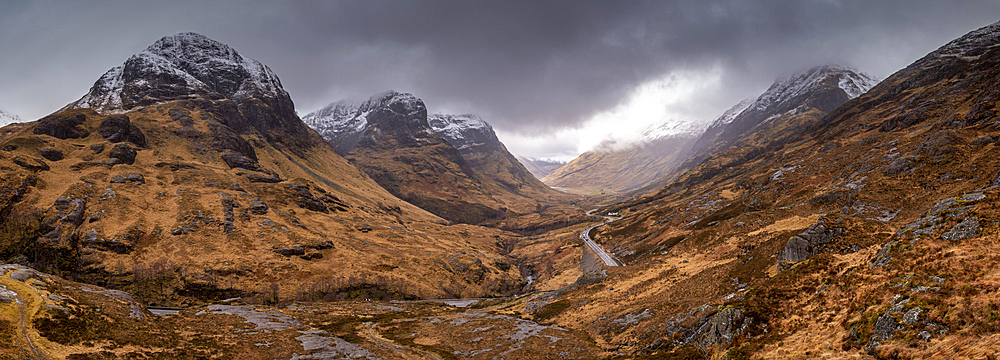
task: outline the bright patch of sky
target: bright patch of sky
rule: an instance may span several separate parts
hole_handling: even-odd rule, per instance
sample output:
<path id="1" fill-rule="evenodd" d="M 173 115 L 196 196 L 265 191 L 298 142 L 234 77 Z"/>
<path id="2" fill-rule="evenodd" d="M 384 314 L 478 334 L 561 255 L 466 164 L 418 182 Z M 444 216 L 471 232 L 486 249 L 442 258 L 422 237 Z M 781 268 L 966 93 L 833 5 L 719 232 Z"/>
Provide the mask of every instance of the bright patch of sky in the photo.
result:
<path id="1" fill-rule="evenodd" d="M 593 150 L 609 150 L 625 148 L 648 140 L 652 137 L 666 136 L 683 133 L 698 135 L 723 109 L 706 109 L 699 99 L 711 97 L 721 89 L 723 74 L 721 67 L 713 66 L 705 70 L 677 70 L 641 84 L 630 92 L 618 105 L 590 116 L 580 127 L 566 128 L 547 134 L 527 134 L 509 133 L 498 129 L 498 135 L 512 152 L 523 154 L 544 154 L 540 158 L 551 160 L 569 161 L 581 153 Z"/>

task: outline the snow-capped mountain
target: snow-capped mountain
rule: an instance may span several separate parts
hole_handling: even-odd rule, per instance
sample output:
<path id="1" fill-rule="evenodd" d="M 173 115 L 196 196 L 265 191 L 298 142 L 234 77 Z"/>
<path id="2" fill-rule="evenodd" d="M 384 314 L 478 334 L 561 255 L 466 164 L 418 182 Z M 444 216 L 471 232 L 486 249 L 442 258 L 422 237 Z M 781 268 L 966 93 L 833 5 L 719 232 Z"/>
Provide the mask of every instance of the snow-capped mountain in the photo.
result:
<path id="1" fill-rule="evenodd" d="M 730 146 L 757 127 L 781 117 L 814 109 L 827 113 L 867 91 L 878 83 L 877 79 L 851 68 L 837 65 L 826 65 L 814 67 L 784 79 L 778 79 L 763 93 L 752 101 L 742 101 L 722 114 L 698 139 L 692 149 L 693 157 L 686 162 L 685 167 L 695 165 L 712 153 L 720 151 Z"/>
<path id="2" fill-rule="evenodd" d="M 428 117 L 428 123 L 432 130 L 433 130 L 457 149 L 464 154 L 464 153 L 496 148 L 502 145 L 496 135 L 492 127 L 477 115 L 471 114 L 452 115 L 448 114 L 433 114 Z"/>
<path id="3" fill-rule="evenodd" d="M 427 122 L 427 114 L 426 107 L 422 101 L 411 94 L 398 92 L 390 90 L 373 96 L 368 100 L 359 104 L 346 101 L 337 101 L 303 117 L 304 122 L 319 133 L 339 154 L 344 155 L 354 149 L 367 131 L 374 126 L 379 131 L 399 132 L 400 138 L 423 138 L 432 133 Z"/>
<path id="4" fill-rule="evenodd" d="M 269 68 L 255 60 L 243 57 L 229 46 L 196 33 L 181 33 L 162 38 L 144 50 L 132 56 L 122 65 L 110 69 L 96 82 L 87 94 L 77 101 L 70 104 L 67 108 L 92 108 L 101 112 L 123 112 L 138 107 L 166 101 L 200 97 L 216 99 L 230 99 L 237 102 L 251 97 L 288 99 L 288 95 L 282 87 L 279 79 Z"/>
<path id="5" fill-rule="evenodd" d="M 14 123 L 22 122 L 22 120 L 16 115 L 8 113 L 0 109 L 0 126 L 5 126 L 9 124 Z"/>
<path id="6" fill-rule="evenodd" d="M 760 111 L 771 108 L 786 108 L 793 105 L 798 106 L 809 106 L 818 105 L 822 107 L 828 106 L 828 102 L 833 102 L 840 99 L 827 99 L 816 93 L 827 90 L 840 89 L 849 101 L 862 94 L 878 83 L 877 79 L 851 68 L 837 65 L 826 65 L 812 68 L 804 72 L 798 73 L 786 79 L 776 81 L 771 87 L 756 99 L 749 109 Z"/>
<path id="7" fill-rule="evenodd" d="M 715 128 L 724 126 L 730 123 L 740 114 L 749 107 L 755 103 L 755 99 L 751 98 L 748 98 L 741 101 L 726 111 L 715 120 L 711 123 L 710 128 Z"/>
<path id="8" fill-rule="evenodd" d="M 337 137 L 343 134 L 360 133 L 367 124 L 366 116 L 361 116 L 355 117 L 360 106 L 359 103 L 350 102 L 345 100 L 332 103 L 316 111 L 303 116 L 302 119 L 307 125 L 317 131 L 324 139 L 329 138 Z"/>

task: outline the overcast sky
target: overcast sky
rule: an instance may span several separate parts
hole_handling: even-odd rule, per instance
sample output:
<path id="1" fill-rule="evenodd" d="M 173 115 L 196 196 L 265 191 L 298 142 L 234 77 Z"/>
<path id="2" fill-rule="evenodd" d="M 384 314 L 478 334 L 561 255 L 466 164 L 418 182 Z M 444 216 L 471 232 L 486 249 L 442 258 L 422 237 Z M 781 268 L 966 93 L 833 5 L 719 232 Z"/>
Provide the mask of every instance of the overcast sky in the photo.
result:
<path id="1" fill-rule="evenodd" d="M 82 96 L 100 75 L 163 36 L 192 30 L 233 46 L 240 54 L 262 61 L 278 74 L 302 115 L 342 98 L 363 99 L 387 89 L 410 92 L 423 99 L 431 112 L 479 113 L 494 126 L 511 151 L 529 156 L 569 158 L 609 139 L 625 144 L 646 128 L 663 122 L 697 128 L 743 98 L 758 96 L 775 79 L 819 64 L 843 64 L 883 78 L 956 37 L 1000 19 L 1000 1 L 648 1 L 326 1 L 26 1 L 0 0 L 0 108 L 32 121 Z"/>

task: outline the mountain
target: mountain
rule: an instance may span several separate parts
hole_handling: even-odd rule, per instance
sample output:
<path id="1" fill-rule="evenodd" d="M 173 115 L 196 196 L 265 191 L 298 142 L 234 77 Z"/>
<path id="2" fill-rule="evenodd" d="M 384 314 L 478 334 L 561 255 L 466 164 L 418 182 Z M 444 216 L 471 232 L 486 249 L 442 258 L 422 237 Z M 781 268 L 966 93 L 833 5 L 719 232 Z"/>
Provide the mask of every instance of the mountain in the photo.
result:
<path id="1" fill-rule="evenodd" d="M 506 148 L 497 137 L 492 127 L 478 116 L 469 114 L 459 115 L 435 114 L 428 117 L 428 123 L 433 130 L 451 145 L 457 149 L 469 166 L 494 194 L 500 194 L 507 192 L 526 199 L 543 200 L 547 198 L 558 197 L 556 193 L 530 173 Z"/>
<path id="2" fill-rule="evenodd" d="M 713 122 L 698 139 L 692 149 L 693 157 L 685 163 L 685 168 L 696 165 L 712 154 L 728 148 L 759 126 L 764 126 L 778 117 L 807 113 L 814 108 L 820 114 L 824 114 L 863 93 L 879 82 L 870 76 L 853 69 L 836 65 L 827 65 L 814 67 L 785 79 L 776 80 L 765 92 L 751 102 L 742 101 L 734 106 Z"/>
<path id="3" fill-rule="evenodd" d="M 679 134 L 660 137 L 629 146 L 624 149 L 589 151 L 551 172 L 542 179 L 548 185 L 577 193 L 588 194 L 596 194 L 608 192 L 623 192 L 639 188 L 665 176 L 683 161 L 695 139 L 691 134 Z"/>
<path id="4" fill-rule="evenodd" d="M 0 126 L 4 126 L 13 123 L 18 123 L 23 121 L 16 115 L 0 110 Z"/>
<path id="5" fill-rule="evenodd" d="M 400 198 L 451 221 L 463 223 L 481 223 L 501 220 L 511 215 L 534 212 L 543 201 L 558 201 L 561 195 L 551 190 L 532 176 L 505 148 L 489 125 L 474 115 L 428 115 L 424 102 L 411 94 L 389 91 L 356 105 L 339 101 L 305 116 L 306 122 L 318 131 L 331 146 L 385 188 Z"/>
<path id="6" fill-rule="evenodd" d="M 532 158 L 518 155 L 516 157 L 527 170 L 533 174 L 536 178 L 540 179 L 562 166 L 566 164 L 563 162 L 549 160 Z"/>
<path id="7" fill-rule="evenodd" d="M 993 288 L 979 286 L 996 277 L 997 225 L 990 221 L 1000 215 L 1000 172 L 997 121 L 1000 108 L 1000 23 L 995 23 L 948 43 L 839 106 L 832 105 L 858 93 L 840 87 L 838 80 L 824 80 L 827 95 L 796 96 L 802 103 L 787 102 L 769 116 L 752 105 L 733 120 L 736 127 L 719 132 L 721 144 L 698 165 L 681 171 L 656 193 L 602 208 L 601 212 L 621 213 L 620 219 L 592 230 L 590 237 L 617 256 L 625 266 L 594 271 L 575 289 L 536 301 L 570 306 L 523 307 L 522 316 L 543 316 L 556 326 L 585 329 L 597 342 L 626 356 L 650 358 L 904 358 L 983 357 L 1000 352 L 1000 346 L 980 342 L 999 333 L 983 309 L 994 308 Z M 800 109 L 790 114 L 779 109 Z"/>
<path id="8" fill-rule="evenodd" d="M 501 253 L 495 244 L 513 235 L 494 229 L 445 225 L 445 220 L 396 197 L 337 153 L 296 115 L 293 102 L 270 69 L 221 43 L 198 34 L 184 33 L 162 38 L 103 75 L 82 98 L 35 122 L 27 123 L 0 138 L 0 260 L 27 265 L 74 280 L 131 292 L 145 304 L 182 305 L 239 297 L 260 302 L 293 299 L 460 297 L 510 294 L 526 283 L 510 257 Z M 392 110 L 420 110 L 401 96 L 365 106 L 375 111 L 369 120 L 391 122 Z M 387 125 L 379 130 L 413 137 L 405 124 L 397 129 Z M 448 146 L 434 133 L 426 130 L 421 138 Z M 458 151 L 444 149 L 458 161 Z"/>

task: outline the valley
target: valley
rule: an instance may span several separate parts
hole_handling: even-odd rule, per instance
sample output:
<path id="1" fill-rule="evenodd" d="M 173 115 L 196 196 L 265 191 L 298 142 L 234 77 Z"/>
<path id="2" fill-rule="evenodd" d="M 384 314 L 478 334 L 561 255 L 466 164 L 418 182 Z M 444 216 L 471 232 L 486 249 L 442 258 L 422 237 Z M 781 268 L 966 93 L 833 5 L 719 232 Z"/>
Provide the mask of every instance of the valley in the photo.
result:
<path id="1" fill-rule="evenodd" d="M 82 97 L 32 122 L 1 112 L 10 123 L 0 128 L 0 359 L 812 359 L 995 358 L 1000 348 L 1000 176 L 1000 23 L 993 23 L 946 43 L 882 80 L 842 64 L 815 65 L 773 80 L 765 90 L 710 118 L 703 128 L 646 132 L 633 147 L 596 147 L 565 163 L 513 155 L 490 123 L 508 119 L 460 112 L 433 90 L 425 96 L 388 89 L 359 102 L 337 98 L 303 117 L 274 70 L 223 43 L 193 31 L 164 36 L 105 72 Z"/>

